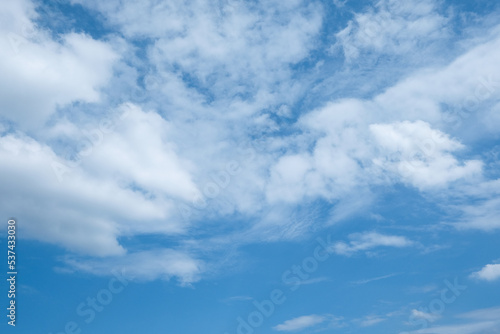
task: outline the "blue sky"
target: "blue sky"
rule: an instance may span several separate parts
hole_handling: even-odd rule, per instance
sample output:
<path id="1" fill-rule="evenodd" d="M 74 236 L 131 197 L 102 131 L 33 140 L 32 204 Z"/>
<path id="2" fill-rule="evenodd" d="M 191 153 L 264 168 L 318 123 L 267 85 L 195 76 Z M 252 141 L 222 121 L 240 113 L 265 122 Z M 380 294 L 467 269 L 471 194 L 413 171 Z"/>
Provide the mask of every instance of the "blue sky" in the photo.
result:
<path id="1" fill-rule="evenodd" d="M 500 333 L 500 252 L 497 239 L 500 226 L 500 8 L 496 1 L 379 0 L 285 1 L 186 1 L 6 0 L 0 6 L 0 209 L 5 223 L 0 232 L 0 244 L 7 246 L 7 219 L 17 218 L 17 329 L 1 322 L 2 333 L 196 333 L 219 334 L 316 333 L 483 334 Z M 8 291 L 5 279 L 0 288 Z"/>

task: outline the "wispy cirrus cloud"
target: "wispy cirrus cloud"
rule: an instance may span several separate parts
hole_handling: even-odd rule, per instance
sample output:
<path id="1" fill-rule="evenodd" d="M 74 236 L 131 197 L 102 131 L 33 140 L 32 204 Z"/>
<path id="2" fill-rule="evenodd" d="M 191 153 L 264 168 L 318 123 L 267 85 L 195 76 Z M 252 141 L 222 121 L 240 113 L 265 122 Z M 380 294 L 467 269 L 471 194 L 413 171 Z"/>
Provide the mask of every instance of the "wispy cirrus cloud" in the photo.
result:
<path id="1" fill-rule="evenodd" d="M 324 316 L 318 315 L 308 315 L 306 316 L 302 316 L 288 320 L 279 325 L 272 327 L 277 331 L 297 331 L 312 327 L 322 323 L 328 319 Z"/>
<path id="2" fill-rule="evenodd" d="M 379 247 L 390 247 L 401 248 L 413 246 L 414 242 L 402 236 L 387 235 L 374 232 L 365 232 L 361 233 L 351 234 L 349 237 L 350 241 L 348 243 L 344 242 L 337 242 L 332 247 L 332 249 L 336 254 L 349 256 L 357 252 L 366 251 Z"/>
<path id="3" fill-rule="evenodd" d="M 495 334 L 500 333 L 500 321 L 498 321 L 498 314 L 499 310 L 498 306 L 493 308 L 481 309 L 459 314 L 455 317 L 462 320 L 464 319 L 468 321 L 467 323 L 463 323 L 463 321 L 457 324 L 442 325 L 413 331 L 404 333 L 419 334 L 445 334 L 449 333 L 466 334 L 481 334 L 490 333 Z"/>
<path id="4" fill-rule="evenodd" d="M 188 285 L 199 280 L 201 275 L 206 269 L 203 261 L 199 260 L 187 253 L 182 251 L 170 249 L 152 249 L 152 250 L 133 252 L 128 253 L 124 256 L 118 256 L 99 259 L 81 259 L 69 256 L 63 259 L 70 270 L 85 272 L 101 276 L 111 275 L 114 272 L 119 272 L 126 276 L 130 280 L 140 281 L 163 280 L 168 280 L 174 277 L 182 285 Z"/>
<path id="5" fill-rule="evenodd" d="M 390 274 L 376 277 L 361 280 L 353 281 L 352 284 L 357 285 L 362 285 L 367 284 L 372 282 L 386 279 L 400 275 L 400 273 L 392 273 L 394 274 Z"/>

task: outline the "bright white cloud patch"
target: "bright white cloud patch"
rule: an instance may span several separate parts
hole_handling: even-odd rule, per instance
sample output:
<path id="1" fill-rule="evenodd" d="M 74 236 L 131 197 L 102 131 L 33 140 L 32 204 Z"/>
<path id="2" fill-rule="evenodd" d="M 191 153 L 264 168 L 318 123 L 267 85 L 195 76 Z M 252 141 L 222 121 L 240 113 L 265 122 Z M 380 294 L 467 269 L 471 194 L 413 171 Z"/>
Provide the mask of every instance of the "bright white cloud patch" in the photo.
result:
<path id="1" fill-rule="evenodd" d="M 471 276 L 478 279 L 488 281 L 494 281 L 500 279 L 500 264 L 488 264 L 479 271 L 472 274 Z"/>
<path id="2" fill-rule="evenodd" d="M 449 153 L 464 147 L 460 144 L 439 131 L 431 129 L 428 123 L 418 121 L 416 122 L 404 122 L 389 124 L 376 124 L 370 125 L 370 129 L 374 136 L 382 152 L 383 158 L 374 159 L 375 164 L 398 175 L 405 181 L 423 190 L 444 185 L 457 180 L 480 174 L 482 165 L 481 161 L 471 160 L 461 163 Z"/>
<path id="3" fill-rule="evenodd" d="M 125 105 L 123 114 L 119 116 L 119 120 L 111 133 L 104 133 L 98 128 L 89 130 L 86 134 L 91 139 L 93 147 L 87 157 L 82 155 L 82 165 L 88 172 L 102 179 L 114 178 L 125 183 L 156 195 L 171 197 L 178 197 L 189 201 L 200 195 L 198 190 L 191 177 L 189 170 L 194 170 L 194 166 L 188 161 L 182 160 L 176 152 L 176 145 L 171 141 L 173 129 L 173 125 L 166 121 L 155 112 L 144 112 L 139 107 L 132 105 Z"/>
<path id="4" fill-rule="evenodd" d="M 198 192 L 183 164 L 165 138 L 168 126 L 157 114 L 145 113 L 136 107 L 124 106 L 118 117 L 109 119 L 87 133 L 90 139 L 86 139 L 82 131 L 80 140 L 86 144 L 73 160 L 57 156 L 51 148 L 40 144 L 23 134 L 7 134 L 0 137 L 0 171 L 10 177 L 3 182 L 3 189 L 12 196 L 1 203 L 2 209 L 19 211 L 18 218 L 26 222 L 23 227 L 27 236 L 62 245 L 73 251 L 96 255 L 114 255 L 126 252 L 116 241 L 117 236 L 139 233 L 157 233 L 176 234 L 184 230 L 186 222 L 181 219 L 172 201 L 173 198 L 186 198 Z M 22 195 L 24 203 L 17 201 Z M 31 203 L 27 208 L 25 203 Z"/>
<path id="5" fill-rule="evenodd" d="M 48 32 L 37 28 L 32 20 L 37 17 L 33 4 L 28 0 L 19 1 L 7 0 L 0 8 L 0 15 L 2 19 L 0 25 L 0 70 L 2 74 L 0 81 L 0 115 L 11 121 L 15 122 L 23 129 L 28 129 L 32 130 L 41 128 L 50 115 L 54 113 L 57 107 L 64 106 L 74 101 L 97 102 L 100 98 L 99 89 L 106 84 L 111 77 L 113 63 L 119 58 L 112 47 L 105 42 L 95 40 L 84 34 L 70 33 L 61 35 L 60 41 L 55 41 Z"/>

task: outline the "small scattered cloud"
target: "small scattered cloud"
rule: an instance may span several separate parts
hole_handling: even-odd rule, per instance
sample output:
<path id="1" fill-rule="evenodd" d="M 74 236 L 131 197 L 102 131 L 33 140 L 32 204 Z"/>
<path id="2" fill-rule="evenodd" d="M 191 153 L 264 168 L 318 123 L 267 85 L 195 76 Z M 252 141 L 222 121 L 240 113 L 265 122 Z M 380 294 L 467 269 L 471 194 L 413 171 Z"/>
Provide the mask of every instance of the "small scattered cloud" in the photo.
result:
<path id="1" fill-rule="evenodd" d="M 305 316 L 302 316 L 288 320 L 272 328 L 278 331 L 296 331 L 315 326 L 324 322 L 327 320 L 327 317 L 319 315 L 309 315 Z"/>
<path id="2" fill-rule="evenodd" d="M 367 251 L 374 248 L 381 247 L 393 247 L 400 248 L 413 246 L 414 242 L 402 236 L 385 235 L 375 232 L 366 232 L 362 233 L 351 234 L 349 237 L 350 241 L 347 243 L 343 242 L 339 242 L 333 245 L 333 251 L 338 254 L 347 256 L 360 251 Z"/>
<path id="3" fill-rule="evenodd" d="M 480 270 L 471 274 L 471 277 L 474 278 L 481 280 L 490 281 L 495 281 L 499 279 L 500 279 L 500 264 L 488 264 Z"/>

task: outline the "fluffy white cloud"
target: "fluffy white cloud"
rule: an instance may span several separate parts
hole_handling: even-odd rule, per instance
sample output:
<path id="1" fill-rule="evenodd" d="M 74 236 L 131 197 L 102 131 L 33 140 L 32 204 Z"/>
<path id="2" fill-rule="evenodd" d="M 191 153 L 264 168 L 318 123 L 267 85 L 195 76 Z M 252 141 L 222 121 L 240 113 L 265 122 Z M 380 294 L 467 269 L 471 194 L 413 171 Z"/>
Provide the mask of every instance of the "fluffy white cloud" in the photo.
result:
<path id="1" fill-rule="evenodd" d="M 180 217 L 172 200 L 187 197 L 198 191 L 186 169 L 165 137 L 169 125 L 156 114 L 146 113 L 135 107 L 124 107 L 128 112 L 125 118 L 118 116 L 111 131 L 112 120 L 108 120 L 90 132 L 93 142 L 89 141 L 73 160 L 68 160 L 55 154 L 51 148 L 21 134 L 4 134 L 0 139 L 0 172 L 10 177 L 2 182 L 2 190 L 10 196 L 1 203 L 2 210 L 18 212 L 18 219 L 23 222 L 25 236 L 62 245 L 71 250 L 85 254 L 102 255 L 122 254 L 126 251 L 117 242 L 117 236 L 141 233 L 158 233 L 177 234 L 183 231 L 187 225 Z"/>
<path id="2" fill-rule="evenodd" d="M 91 141 L 93 147 L 89 149 L 88 156 L 81 156 L 82 166 L 86 171 L 99 178 L 106 179 L 114 178 L 151 194 L 172 197 L 178 197 L 185 200 L 190 200 L 201 195 L 191 177 L 190 172 L 196 168 L 188 161 L 183 160 L 176 154 L 177 149 L 172 140 L 173 125 L 165 120 L 155 112 L 144 112 L 137 106 L 128 104 L 123 106 L 124 112 L 120 115 L 116 125 L 111 133 L 103 133 L 99 127 L 85 132 Z"/>
<path id="3" fill-rule="evenodd" d="M 288 320 L 287 321 L 272 328 L 278 331 L 296 331 L 311 327 L 316 325 L 322 323 L 328 319 L 324 316 L 316 315 L 306 315 L 308 316 L 303 316 Z"/>
<path id="4" fill-rule="evenodd" d="M 378 55 L 385 54 L 406 54 L 417 48 L 422 48 L 446 37 L 449 33 L 446 24 L 448 19 L 440 14 L 434 0 L 413 1 L 379 0 L 374 8 L 370 8 L 365 12 L 356 14 L 353 20 L 348 23 L 347 27 L 337 34 L 337 46 L 342 47 L 346 58 L 350 61 L 354 60 L 366 51 L 374 52 Z"/>
<path id="5" fill-rule="evenodd" d="M 484 166 L 480 160 L 457 158 L 467 147 L 456 138 L 466 137 L 470 142 L 492 134 L 486 131 L 474 131 L 453 127 L 457 122 L 474 122 L 482 117 L 481 108 L 491 111 L 489 105 L 497 100 L 499 69 L 495 64 L 500 48 L 499 27 L 494 27 L 487 34 L 487 38 L 447 65 L 434 69 L 420 69 L 369 100 L 357 99 L 343 99 L 335 100 L 301 117 L 297 123 L 307 135 L 300 138 L 307 143 L 285 154 L 271 169 L 271 176 L 267 190 L 268 199 L 275 200 L 280 197 L 287 201 L 293 201 L 306 196 L 321 196 L 331 200 L 342 198 L 367 189 L 372 185 L 384 183 L 403 182 L 416 187 L 423 191 L 446 187 L 458 181 L 480 181 Z M 286 161 L 301 161 L 293 166 Z M 491 116 L 493 111 L 486 114 Z"/>
<path id="6" fill-rule="evenodd" d="M 299 116 L 293 105 L 311 88 L 305 74 L 292 67 L 310 56 L 322 31 L 322 4 L 303 1 L 273 1 L 262 4 L 235 1 L 213 2 L 199 0 L 191 1 L 72 1 L 100 11 L 113 28 L 124 36 L 122 56 L 128 58 L 117 65 L 118 50 L 105 41 L 74 33 L 63 34 L 58 41 L 32 24 L 36 14 L 31 1 L 7 1 L 1 10 L 0 68 L 5 75 L 0 79 L 0 112 L 7 120 L 16 122 L 38 141 L 2 126 L 0 141 L 0 172 L 7 176 L 1 188 L 11 195 L 0 207 L 19 212 L 29 237 L 58 244 L 76 252 L 104 256 L 124 254 L 126 250 L 117 241 L 120 236 L 134 236 L 146 233 L 182 234 L 189 230 L 196 237 L 196 226 L 234 214 L 244 215 L 249 222 L 228 237 L 227 226 L 212 226 L 213 240 L 216 245 L 242 242 L 288 240 L 304 236 L 318 220 L 316 215 L 299 214 L 297 219 L 282 219 L 295 216 L 293 206 L 322 198 L 332 203 L 330 224 L 365 210 L 373 200 L 376 186 L 403 182 L 422 191 L 441 190 L 458 183 L 470 183 L 482 176 L 482 162 L 461 156 L 474 137 L 450 127 L 447 114 L 454 108 L 468 108 L 471 118 L 493 125 L 497 120 L 496 81 L 488 76 L 500 76 L 497 64 L 500 53 L 498 27 L 458 58 L 436 68 L 417 69 L 403 80 L 389 78 L 383 89 L 366 98 L 336 98 L 328 86 L 324 93 L 332 100 L 310 111 L 307 101 L 302 103 Z M 404 2 L 380 0 L 373 11 L 359 14 L 337 37 L 347 56 L 354 60 L 357 51 L 403 55 L 420 48 L 420 40 L 437 41 L 448 33 L 443 27 L 446 21 L 432 0 Z M 404 237 L 368 233 L 352 236 L 350 242 L 337 244 L 337 251 L 345 255 L 379 246 L 405 247 L 413 244 Z M 101 115 L 115 109 L 115 95 L 124 95 L 122 83 L 146 87 L 140 91 L 146 96 L 128 98 L 139 100 L 143 107 L 131 106 L 126 118 L 119 118 L 111 131 L 102 131 Z M 467 211 L 468 222 L 475 221 L 477 226 L 493 226 L 497 203 L 488 198 L 484 206 Z M 73 108 L 75 117 L 54 116 L 58 108 L 78 101 L 97 103 Z M 135 55 L 137 40 L 145 42 L 144 54 Z M 51 124 L 36 134 L 28 129 L 39 128 L 52 115 Z M 470 113 L 486 106 L 482 103 L 494 105 L 482 115 Z M 110 100 L 98 104 L 103 85 Z M 64 156 L 61 142 L 76 158 Z M 237 166 L 238 172 L 228 172 L 228 166 Z M 127 73 L 112 72 L 118 66 Z M 181 273 L 166 271 L 171 277 Z"/>
<path id="7" fill-rule="evenodd" d="M 305 197 L 321 196 L 330 200 L 348 198 L 355 211 L 370 204 L 371 199 L 368 190 L 371 185 L 399 182 L 407 183 L 423 191 L 442 188 L 459 180 L 471 180 L 482 175 L 482 162 L 478 160 L 459 160 L 452 154 L 464 148 L 462 144 L 423 121 L 383 123 L 374 123 L 374 116 L 369 114 L 370 103 L 352 100 L 344 100 L 327 106 L 303 117 L 300 122 L 303 128 L 312 132 L 310 139 L 315 147 L 311 152 L 302 152 L 282 156 L 272 168 L 266 195 L 271 202 L 281 201 L 296 202 Z M 340 201 L 339 208 L 343 205 Z"/>
<path id="8" fill-rule="evenodd" d="M 0 15 L 2 19 L 0 25 L 0 70 L 2 74 L 0 81 L 0 115 L 11 121 L 15 122 L 24 129 L 39 129 L 55 111 L 57 107 L 67 105 L 74 101 L 95 102 L 100 100 L 99 88 L 105 85 L 112 75 L 112 67 L 118 56 L 108 43 L 101 41 L 97 41 L 86 35 L 74 33 L 63 34 L 58 42 L 54 40 L 49 32 L 37 28 L 33 22 L 37 15 L 31 2 L 26 0 L 20 1 L 7 0 L 0 8 Z"/>
<path id="9" fill-rule="evenodd" d="M 305 140 L 307 144 L 299 154 L 285 154 L 271 169 L 270 179 L 266 191 L 267 198 L 272 202 L 281 200 L 295 202 L 306 196 L 311 197 L 321 196 L 331 200 L 337 200 L 348 195 L 361 186 L 366 185 L 370 172 L 363 169 L 362 164 L 369 163 L 370 151 L 369 143 L 365 140 L 366 136 L 366 126 L 362 120 L 362 114 L 365 110 L 363 103 L 353 100 L 347 100 L 330 104 L 301 118 L 299 123 L 304 132 L 311 132 L 300 140 Z M 308 150 L 308 145 L 313 147 L 312 151 Z"/>
<path id="10" fill-rule="evenodd" d="M 432 129 L 429 124 L 421 121 L 411 122 L 405 122 L 387 124 L 370 124 L 370 129 L 374 136 L 384 157 L 374 159 L 374 163 L 382 168 L 397 174 L 405 181 L 423 190 L 439 186 L 443 186 L 454 181 L 481 174 L 482 168 L 482 162 L 478 160 L 471 160 L 461 163 L 449 153 L 464 148 L 461 144 L 451 139 L 440 131 Z"/>
<path id="11" fill-rule="evenodd" d="M 187 8 L 184 3 L 166 3 L 159 5 L 149 1 L 138 4 L 112 2 L 105 3 L 87 2 L 82 4 L 100 10 L 129 37 L 155 36 L 156 43 L 149 45 L 147 59 L 158 69 L 152 74 L 161 94 L 154 97 L 166 103 L 159 112 L 167 114 L 178 129 L 200 135 L 201 140 L 179 136 L 175 140 L 184 156 L 206 167 L 208 174 L 221 169 L 213 161 L 227 161 L 235 150 L 221 148 L 226 145 L 237 146 L 254 134 L 252 129 L 276 129 L 276 124 L 266 115 L 259 114 L 261 110 L 275 105 L 286 106 L 290 101 L 282 100 L 296 88 L 283 86 L 287 94 L 277 93 L 276 83 L 289 82 L 289 65 L 307 56 L 320 26 L 319 7 L 298 1 L 277 7 L 273 2 L 268 15 L 241 3 L 231 2 L 215 6 L 204 1 L 197 1 Z M 370 185 L 402 181 L 424 190 L 445 186 L 455 181 L 473 177 L 481 172 L 480 163 L 474 160 L 462 161 L 451 154 L 461 147 L 458 142 L 431 125 L 441 118 L 439 87 L 427 88 L 429 81 L 446 83 L 440 90 L 460 91 L 452 100 L 458 103 L 463 93 L 474 89 L 474 81 L 450 80 L 449 75 L 457 77 L 466 72 L 483 74 L 475 59 L 479 52 L 473 51 L 467 59 L 467 71 L 461 71 L 461 62 L 439 71 L 420 71 L 370 100 L 337 100 L 300 119 L 298 125 L 308 135 L 298 138 L 265 140 L 266 151 L 231 185 L 237 190 L 248 189 L 244 192 L 229 190 L 231 202 L 237 203 L 233 208 L 248 210 L 252 205 L 263 205 L 259 194 L 265 186 L 265 199 L 270 203 L 296 203 L 305 198 L 323 197 L 342 206 L 342 198 L 364 198 L 355 208 L 361 208 L 370 203 Z M 390 0 L 377 3 L 377 11 L 367 15 L 388 33 L 393 30 L 397 43 L 410 49 L 433 29 L 445 23 L 446 19 L 439 14 L 433 2 L 400 4 Z M 380 139 L 386 129 L 392 129 L 407 141 L 418 141 L 428 134 L 443 136 L 457 145 L 439 147 L 438 154 L 427 160 L 392 161 L 394 150 L 374 144 L 373 139 Z M 285 40 L 284 36 L 294 36 L 291 51 L 278 42 Z M 397 166 L 414 164 L 418 167 L 402 175 Z M 290 142 L 296 143 L 303 139 L 307 142 L 297 149 L 290 149 Z M 152 15 L 150 25 L 141 24 L 144 13 Z M 496 55 L 492 47 L 485 56 L 490 62 Z M 334 220 L 341 220 L 349 210 L 342 210 Z M 375 136 L 370 129 L 386 125 Z M 413 122 L 407 126 L 399 126 L 406 117 Z M 406 133 L 420 127 L 420 135 Z M 383 24 L 375 15 L 389 21 Z M 423 31 L 412 29 L 417 24 Z M 170 109 L 183 110 L 173 114 Z M 413 153 L 411 148 L 407 148 L 407 154 Z M 419 117 L 430 124 L 424 125 Z M 416 107 L 409 107 L 409 100 Z"/>
<path id="12" fill-rule="evenodd" d="M 488 264 L 479 271 L 472 274 L 471 277 L 476 278 L 482 280 L 490 281 L 494 281 L 500 279 L 500 264 Z"/>

